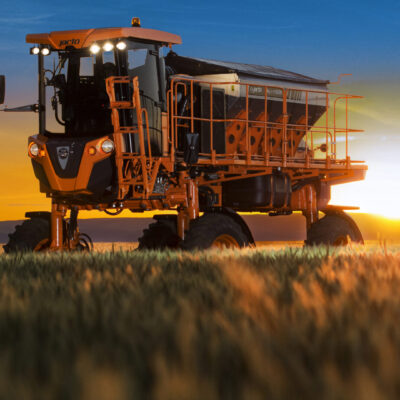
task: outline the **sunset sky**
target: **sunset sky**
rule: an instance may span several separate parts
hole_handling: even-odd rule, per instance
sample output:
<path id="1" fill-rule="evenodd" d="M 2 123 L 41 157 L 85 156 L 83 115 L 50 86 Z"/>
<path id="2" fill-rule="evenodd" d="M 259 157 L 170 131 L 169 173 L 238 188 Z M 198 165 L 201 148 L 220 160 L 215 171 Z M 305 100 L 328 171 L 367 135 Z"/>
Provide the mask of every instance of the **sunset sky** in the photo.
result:
<path id="1" fill-rule="evenodd" d="M 351 73 L 340 86 L 331 87 L 336 91 L 364 95 L 364 99 L 352 105 L 351 127 L 364 129 L 365 133 L 351 139 L 350 148 L 351 158 L 368 161 L 369 169 L 366 181 L 339 186 L 334 190 L 332 203 L 360 206 L 362 211 L 400 218 L 400 137 L 399 133 L 400 87 L 400 1 L 291 1 L 196 1 L 125 1 L 111 2 L 102 0 L 91 2 L 71 0 L 67 2 L 17 0 L 3 4 L 0 19 L 0 73 L 7 76 L 6 105 L 10 107 L 37 102 L 37 66 L 36 57 L 29 55 L 29 45 L 24 42 L 26 33 L 41 33 L 60 30 L 120 26 L 129 26 L 131 17 L 140 16 L 143 27 L 165 30 L 182 36 L 183 44 L 173 49 L 183 55 L 273 66 L 320 78 L 336 81 L 339 73 Z M 0 113 L 0 135 L 2 150 L 0 161 L 2 188 L 0 195 L 0 220 L 22 219 L 26 210 L 48 210 L 50 202 L 38 190 L 38 182 L 34 177 L 26 151 L 27 137 L 37 131 L 37 116 L 29 113 Z M 94 212 L 85 216 L 104 217 L 102 213 Z M 120 216 L 133 215 L 127 212 Z"/>

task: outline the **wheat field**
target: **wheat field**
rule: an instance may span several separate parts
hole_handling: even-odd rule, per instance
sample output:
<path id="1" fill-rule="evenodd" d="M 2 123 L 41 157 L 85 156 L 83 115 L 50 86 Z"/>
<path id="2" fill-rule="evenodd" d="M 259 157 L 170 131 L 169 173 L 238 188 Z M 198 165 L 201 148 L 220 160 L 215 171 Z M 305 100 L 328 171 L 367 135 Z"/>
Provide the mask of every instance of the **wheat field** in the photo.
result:
<path id="1" fill-rule="evenodd" d="M 400 395 L 400 247 L 382 245 L 373 248 L 352 246 L 342 249 L 293 247 L 277 250 L 265 247 L 238 251 L 172 252 L 131 252 L 113 248 L 89 254 L 25 254 L 0 256 L 0 399 L 335 399 L 398 399 Z"/>

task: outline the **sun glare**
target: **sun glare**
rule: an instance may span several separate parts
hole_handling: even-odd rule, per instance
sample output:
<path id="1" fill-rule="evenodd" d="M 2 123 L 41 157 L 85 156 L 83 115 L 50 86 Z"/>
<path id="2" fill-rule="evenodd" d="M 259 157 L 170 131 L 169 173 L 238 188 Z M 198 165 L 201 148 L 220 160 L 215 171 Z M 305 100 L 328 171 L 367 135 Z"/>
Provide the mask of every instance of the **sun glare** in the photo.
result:
<path id="1" fill-rule="evenodd" d="M 381 163 L 371 164 L 370 162 L 366 178 L 364 181 L 335 186 L 332 187 L 332 199 L 330 204 L 356 206 L 360 207 L 359 212 L 380 215 L 392 219 L 400 219 L 400 206 L 399 202 L 400 194 L 400 181 L 397 175 L 398 168 L 392 164 Z"/>

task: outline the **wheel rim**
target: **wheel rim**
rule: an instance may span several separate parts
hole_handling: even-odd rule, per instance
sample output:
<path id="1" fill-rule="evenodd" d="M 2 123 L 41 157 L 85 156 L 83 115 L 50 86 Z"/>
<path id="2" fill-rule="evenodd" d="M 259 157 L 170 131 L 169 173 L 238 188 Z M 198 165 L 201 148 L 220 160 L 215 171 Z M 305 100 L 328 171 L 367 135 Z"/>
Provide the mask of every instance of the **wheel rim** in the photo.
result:
<path id="1" fill-rule="evenodd" d="M 33 251 L 36 252 L 42 251 L 48 248 L 50 244 L 50 240 L 47 238 L 42 240 L 34 247 Z"/>
<path id="2" fill-rule="evenodd" d="M 236 239 L 230 235 L 226 234 L 221 234 L 223 235 L 219 235 L 214 241 L 213 240 L 212 247 L 217 248 L 240 248 L 240 246 Z"/>
<path id="3" fill-rule="evenodd" d="M 334 246 L 342 246 L 347 245 L 349 241 L 347 236 L 341 235 L 342 236 L 338 236 L 333 243 Z"/>

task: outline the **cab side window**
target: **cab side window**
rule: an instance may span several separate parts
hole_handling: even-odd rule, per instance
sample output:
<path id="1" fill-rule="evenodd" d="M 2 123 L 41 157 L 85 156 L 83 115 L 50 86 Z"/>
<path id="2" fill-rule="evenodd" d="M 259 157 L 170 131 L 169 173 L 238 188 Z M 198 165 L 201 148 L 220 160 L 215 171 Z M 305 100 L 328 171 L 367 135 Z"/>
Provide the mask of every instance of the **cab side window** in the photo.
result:
<path id="1" fill-rule="evenodd" d="M 144 95 L 150 98 L 154 101 L 159 101 L 159 93 L 157 69 L 157 57 L 151 54 L 149 50 L 141 48 L 143 49 L 132 49 L 128 50 L 128 72 L 129 76 L 133 77 L 137 76 L 139 80 L 139 86 Z"/>
<path id="2" fill-rule="evenodd" d="M 81 57 L 80 60 L 80 67 L 79 74 L 81 77 L 84 76 L 94 76 L 94 68 L 95 60 L 93 56 L 89 57 Z"/>

